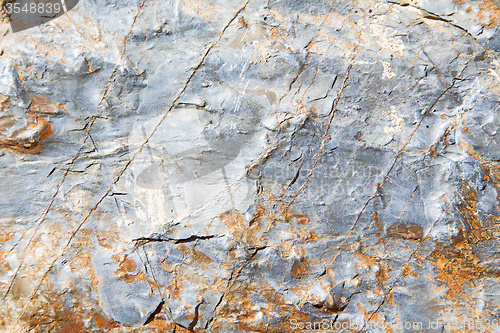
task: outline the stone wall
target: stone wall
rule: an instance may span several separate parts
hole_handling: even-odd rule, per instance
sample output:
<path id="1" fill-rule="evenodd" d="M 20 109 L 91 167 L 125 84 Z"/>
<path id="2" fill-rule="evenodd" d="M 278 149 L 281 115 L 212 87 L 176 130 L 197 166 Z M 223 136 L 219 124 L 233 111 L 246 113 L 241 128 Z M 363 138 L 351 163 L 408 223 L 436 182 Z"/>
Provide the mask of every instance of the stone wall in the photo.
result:
<path id="1" fill-rule="evenodd" d="M 5 332 L 296 332 L 305 330 L 363 332 L 479 332 L 498 332 L 500 256 L 500 130 L 500 3 L 496 0 L 399 0 L 391 1 L 249 0 L 245 1 L 197 0 L 81 0 L 73 10 L 43 25 L 13 33 L 5 12 L 0 34 L 0 325 Z"/>

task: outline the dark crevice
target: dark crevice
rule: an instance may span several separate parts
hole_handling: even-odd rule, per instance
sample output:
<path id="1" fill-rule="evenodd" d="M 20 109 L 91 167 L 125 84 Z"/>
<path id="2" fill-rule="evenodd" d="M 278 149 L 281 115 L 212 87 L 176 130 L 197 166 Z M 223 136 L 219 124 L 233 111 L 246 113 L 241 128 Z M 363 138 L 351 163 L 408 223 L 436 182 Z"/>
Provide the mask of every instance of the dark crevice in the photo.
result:
<path id="1" fill-rule="evenodd" d="M 294 184 L 299 177 L 301 169 L 304 163 L 305 159 L 306 158 L 304 158 L 301 163 L 294 177 L 289 184 L 287 188 L 288 189 Z"/>
<path id="2" fill-rule="evenodd" d="M 144 325 L 146 325 L 153 321 L 154 320 L 156 315 L 160 313 L 165 302 L 162 300 L 157 307 L 149 316 L 145 322 Z"/>
<path id="3" fill-rule="evenodd" d="M 199 308 L 202 303 L 203 305 L 203 299 L 195 308 L 194 318 L 192 322 L 189 325 L 187 329 L 190 331 L 193 331 L 195 326 L 197 325 L 199 318 Z"/>
<path id="4" fill-rule="evenodd" d="M 189 237 L 185 238 L 177 239 L 164 236 L 160 235 L 161 236 L 142 237 L 132 240 L 136 243 L 135 245 L 136 247 L 145 245 L 146 244 L 154 242 L 170 242 L 176 244 L 188 243 L 191 242 L 199 240 L 205 240 L 214 238 L 218 237 L 222 237 L 219 235 L 209 235 L 203 236 L 193 235 Z"/>
<path id="5" fill-rule="evenodd" d="M 267 248 L 267 246 L 263 246 L 254 248 L 252 247 L 247 249 L 251 250 L 255 250 L 250 254 L 250 258 L 254 258 L 258 252 Z"/>

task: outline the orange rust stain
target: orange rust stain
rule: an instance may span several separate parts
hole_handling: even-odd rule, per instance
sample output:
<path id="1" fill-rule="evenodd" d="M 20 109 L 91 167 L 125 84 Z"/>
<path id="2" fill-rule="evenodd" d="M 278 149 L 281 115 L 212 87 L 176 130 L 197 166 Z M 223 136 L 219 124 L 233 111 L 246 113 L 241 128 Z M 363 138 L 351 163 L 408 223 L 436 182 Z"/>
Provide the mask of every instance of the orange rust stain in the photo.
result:
<path id="1" fill-rule="evenodd" d="M 411 223 L 407 224 L 401 223 L 395 223 L 388 228 L 387 233 L 387 237 L 398 238 L 408 240 L 421 240 L 423 237 L 423 228 L 416 224 Z"/>
<path id="2" fill-rule="evenodd" d="M 85 250 L 94 249 L 95 247 L 93 243 L 93 236 L 97 233 L 92 229 L 86 228 L 82 228 L 79 233 L 78 237 L 73 246 L 77 249 L 81 250 Z M 72 223 L 75 221 L 71 220 L 68 222 Z"/>
<path id="3" fill-rule="evenodd" d="M 6 148 L 14 151 L 18 153 L 31 154 L 37 154 L 41 152 L 43 148 L 42 140 L 43 142 L 53 135 L 53 131 L 50 123 L 40 116 L 32 122 L 28 119 L 28 123 L 26 126 L 19 130 L 14 131 L 10 137 L 0 136 L 0 148 Z"/>
<path id="4" fill-rule="evenodd" d="M 4 243 L 9 241 L 13 239 L 15 235 L 16 234 L 12 232 L 8 232 L 4 230 L 0 229 L 0 243 Z"/>
<path id="5" fill-rule="evenodd" d="M 261 238 L 258 235 L 259 232 L 261 228 L 261 220 L 262 216 L 256 218 L 252 218 L 252 219 L 246 233 L 246 241 L 249 246 L 254 246 L 256 247 L 264 245 Z M 255 216 L 257 212 L 253 214 Z"/>
<path id="6" fill-rule="evenodd" d="M 7 111 L 5 110 L 9 109 L 10 105 L 8 96 L 0 94 L 0 109 L 3 111 Z"/>
<path id="7" fill-rule="evenodd" d="M 193 285 L 200 285 L 204 284 L 205 280 L 204 282 L 201 275 L 197 272 L 193 270 L 191 270 L 185 267 L 181 267 L 180 275 L 179 277 L 183 280 L 181 281 L 189 282 Z"/>
<path id="8" fill-rule="evenodd" d="M 210 264 L 214 262 L 208 255 L 202 252 L 189 247 L 184 244 L 178 244 L 177 246 L 180 252 L 181 251 L 184 255 L 188 256 L 187 261 L 194 261 L 201 265 L 206 265 Z"/>
<path id="9" fill-rule="evenodd" d="M 357 302 L 357 306 L 360 311 L 367 320 L 369 317 L 369 315 L 365 309 L 364 311 L 364 309 L 359 301 Z"/>
<path id="10" fill-rule="evenodd" d="M 372 257 L 365 255 L 362 248 L 359 249 L 359 250 L 355 252 L 355 256 L 356 254 L 358 256 L 358 260 L 360 261 L 362 265 L 368 268 L 369 268 L 374 265 L 375 265 L 375 263 Z"/>
<path id="11" fill-rule="evenodd" d="M 484 160 L 479 154 L 474 151 L 472 145 L 469 144 L 462 141 L 459 144 L 459 146 L 462 150 L 466 152 L 475 159 L 481 162 L 484 162 Z"/>
<path id="12" fill-rule="evenodd" d="M 122 268 L 121 268 L 116 271 L 115 272 L 115 276 L 119 279 L 123 279 L 128 283 L 130 283 L 138 281 L 146 281 L 148 280 L 144 272 L 140 272 L 134 275 L 130 275 L 127 271 Z"/>
<path id="13" fill-rule="evenodd" d="M 300 297 L 307 297 L 307 291 L 302 288 L 302 286 L 298 286 L 290 288 L 294 294 Z"/>
<path id="14" fill-rule="evenodd" d="M 181 265 L 176 265 L 174 268 L 174 276 L 170 283 L 167 287 L 167 289 L 169 293 L 173 298 L 174 299 L 180 299 L 182 291 L 183 285 L 183 283 L 180 277 L 182 274 L 181 269 Z"/>
<path id="15" fill-rule="evenodd" d="M 261 228 L 261 222 L 263 217 L 265 213 L 265 209 L 261 205 L 257 205 L 256 211 L 254 213 L 249 223 L 249 226 L 246 232 L 246 242 L 251 246 L 262 246 L 263 244 L 261 238 L 257 236 Z"/>
<path id="16" fill-rule="evenodd" d="M 393 306 L 394 304 L 394 293 L 393 295 L 392 293 L 388 295 L 387 299 L 390 305 Z"/>
<path id="17" fill-rule="evenodd" d="M 136 270 L 137 266 L 133 260 L 129 259 L 125 259 L 123 262 L 123 265 L 127 272 L 132 272 Z"/>
<path id="18" fill-rule="evenodd" d="M 209 264 L 214 262 L 208 255 L 200 251 L 193 250 L 193 256 L 195 261 L 200 264 Z"/>
<path id="19" fill-rule="evenodd" d="M 410 268 L 408 264 L 406 264 L 404 268 L 402 274 L 404 278 L 405 276 L 405 278 L 409 276 L 409 275 L 418 276 L 418 274 Z"/>
<path id="20" fill-rule="evenodd" d="M 50 124 L 51 123 L 47 123 L 43 118 L 37 118 L 38 122 L 45 122 L 47 125 L 47 129 L 44 131 L 40 133 L 40 139 L 44 141 L 45 141 L 53 135 L 54 133 Z"/>
<path id="21" fill-rule="evenodd" d="M 173 268 L 166 262 L 165 261 L 161 263 L 161 267 L 166 271 L 170 273 L 173 272 Z"/>
<path id="22" fill-rule="evenodd" d="M 91 312 L 91 317 L 94 321 L 99 329 L 102 330 L 108 331 L 120 326 L 117 322 L 113 320 L 108 318 L 105 316 L 98 313 L 93 310 Z"/>
<path id="23" fill-rule="evenodd" d="M 288 242 L 284 240 L 281 240 L 280 244 L 282 249 L 286 251 L 288 251 L 292 248 L 292 244 L 291 244 Z"/>
<path id="24" fill-rule="evenodd" d="M 375 222 L 376 226 L 381 229 L 383 229 L 382 225 L 380 223 L 378 213 L 374 213 L 372 216 L 372 218 Z"/>
<path id="25" fill-rule="evenodd" d="M 229 233 L 235 236 L 239 239 L 243 234 L 244 229 L 245 231 L 245 221 L 243 217 L 239 212 L 232 210 L 222 213 L 220 216 L 221 221 L 224 223 Z"/>
<path id="26" fill-rule="evenodd" d="M 357 302 L 357 306 L 367 321 L 368 320 L 374 321 L 378 323 L 379 323 L 380 326 L 385 328 L 387 332 L 393 331 L 392 330 L 392 328 L 390 328 L 382 316 L 376 313 L 372 314 L 363 309 L 361 303 Z"/>
<path id="27" fill-rule="evenodd" d="M 493 0 L 484 0 L 476 1 L 479 11 L 472 6 L 467 4 L 466 0 L 452 0 L 460 6 L 463 6 L 466 13 L 474 15 L 472 19 L 484 27 L 488 29 L 494 29 L 500 22 L 500 9 L 498 3 Z"/>
<path id="28" fill-rule="evenodd" d="M 83 320 L 82 316 L 78 316 L 78 315 L 73 314 L 68 318 L 67 318 L 65 323 L 58 331 L 58 333 L 67 333 L 84 332 L 88 331 L 85 326 Z"/>
<path id="29" fill-rule="evenodd" d="M 2 135 L 15 125 L 17 122 L 13 116 L 6 116 L 0 117 L 0 148 L 6 148 L 18 153 L 27 154 L 38 154 L 43 150 L 43 146 L 42 142 L 50 138 L 54 133 L 51 122 L 40 116 L 50 115 L 51 116 L 59 114 L 65 107 L 61 104 L 52 103 L 48 97 L 35 94 L 31 101 L 26 114 L 26 126 L 13 132 L 9 137 Z M 8 97 L 0 95 L 0 108 L 4 110 L 9 107 Z"/>
<path id="30" fill-rule="evenodd" d="M 181 326 L 177 325 L 171 321 L 171 319 L 164 316 L 160 313 L 160 314 L 155 316 L 155 319 L 146 325 L 146 327 L 154 329 L 150 332 L 172 332 L 187 333 L 191 333 L 193 332 L 186 329 Z M 194 332 L 199 332 L 195 327 Z M 133 333 L 140 333 L 140 331 L 138 332 L 130 332 Z"/>
<path id="31" fill-rule="evenodd" d="M 236 250 L 232 249 L 230 249 L 228 254 L 229 258 L 233 260 L 235 259 L 237 254 Z"/>
<path id="32" fill-rule="evenodd" d="M 498 4 L 493 1 L 489 0 L 482 0 L 482 3 L 478 4 L 480 10 L 477 14 L 483 25 L 484 26 L 489 29 L 493 29 L 499 24 L 500 20 L 500 9 Z"/>
<path id="33" fill-rule="evenodd" d="M 478 219 L 477 206 L 478 201 L 477 198 L 477 192 L 473 189 L 465 185 L 462 188 L 463 200 L 456 207 L 460 213 L 463 221 L 467 226 L 469 230 L 466 232 L 470 232 L 478 239 L 482 238 L 482 229 Z"/>
<path id="34" fill-rule="evenodd" d="M 51 99 L 46 96 L 36 94 L 32 97 L 29 109 L 29 111 L 35 112 L 40 114 L 57 115 L 60 111 L 64 109 L 64 105 L 61 104 L 51 103 Z"/>
<path id="35" fill-rule="evenodd" d="M 429 149 L 429 154 L 431 158 L 435 158 L 436 156 L 436 150 L 437 152 L 436 146 L 435 148 L 434 146 Z"/>
<path id="36" fill-rule="evenodd" d="M 115 248 L 114 247 L 118 242 L 120 237 L 119 236 L 117 232 L 107 231 L 99 231 L 99 233 L 94 233 L 97 239 L 99 245 L 105 248 L 111 249 Z"/>
<path id="37" fill-rule="evenodd" d="M 12 268 L 8 262 L 5 259 L 9 253 L 10 252 L 4 251 L 0 251 L 0 275 L 4 275 L 8 272 L 12 270 Z"/>
<path id="38" fill-rule="evenodd" d="M 283 332 L 283 328 L 280 330 L 276 330 L 271 327 L 267 327 L 267 324 L 258 318 L 265 317 L 270 317 L 277 312 L 283 317 L 289 320 L 306 321 L 310 320 L 310 315 L 302 313 L 291 304 L 287 304 L 283 295 L 275 291 L 273 287 L 264 281 L 256 281 L 246 282 L 237 280 L 233 285 L 230 291 L 225 298 L 226 302 L 221 306 L 213 327 L 213 331 L 228 331 L 232 329 L 248 332 Z M 258 308 L 250 297 L 253 294 L 257 294 L 267 302 L 262 302 Z"/>
<path id="39" fill-rule="evenodd" d="M 187 320 L 191 322 L 193 322 L 191 321 L 195 318 L 194 314 L 190 313 L 188 313 L 188 315 L 186 317 Z"/>
<path id="40" fill-rule="evenodd" d="M 289 209 L 286 209 L 282 215 L 285 220 L 289 222 L 294 221 L 299 224 L 302 225 L 306 225 L 310 222 L 310 218 L 302 214 L 297 213 Z"/>
<path id="41" fill-rule="evenodd" d="M 19 299 L 27 297 L 31 294 L 33 287 L 31 278 L 27 276 L 21 276 L 23 277 L 18 277 L 13 284 L 11 290 L 11 294 L 15 297 L 13 298 Z"/>
<path id="42" fill-rule="evenodd" d="M 172 281 L 172 282 L 167 288 L 167 289 L 172 297 L 174 298 L 172 299 L 180 299 L 181 294 L 183 285 L 182 281 L 180 281 L 176 279 L 177 280 Z"/>
<path id="43" fill-rule="evenodd" d="M 251 28 L 250 27 L 243 17 L 241 15 L 238 19 L 238 23 L 243 26 L 247 29 Z"/>
<path id="44" fill-rule="evenodd" d="M 429 260 L 436 268 L 435 272 L 437 280 L 445 284 L 448 288 L 447 297 L 451 299 L 462 299 L 467 297 L 462 288 L 467 285 L 473 287 L 477 281 L 484 276 L 486 269 L 474 253 L 469 238 L 461 232 L 455 239 L 452 244 L 445 246 L 438 244 L 436 249 L 431 255 Z"/>
<path id="45" fill-rule="evenodd" d="M 86 315 L 78 302 L 73 299 L 74 305 L 72 309 L 76 312 L 69 311 L 64 305 L 64 301 L 56 293 L 47 290 L 44 294 L 43 300 L 36 296 L 29 305 L 26 312 L 21 316 L 20 320 L 26 323 L 31 331 L 39 332 L 44 331 L 67 333 L 82 332 L 87 332 L 90 330 L 85 326 L 84 319 Z"/>
<path id="46" fill-rule="evenodd" d="M 319 237 L 316 236 L 316 232 L 314 231 L 312 231 L 300 229 L 301 230 L 298 230 L 299 233 L 302 237 L 301 241 L 303 242 L 308 241 L 314 241 L 319 240 Z M 334 236 L 336 236 L 335 234 Z"/>
<path id="47" fill-rule="evenodd" d="M 223 279 L 219 277 L 216 277 L 215 282 L 211 287 L 213 290 L 221 292 L 225 291 L 227 284 L 226 280 Z"/>
<path id="48" fill-rule="evenodd" d="M 129 259 L 125 255 L 120 257 L 119 255 L 114 255 L 111 257 L 118 262 L 118 269 L 114 273 L 115 277 L 125 280 L 128 283 L 139 281 L 145 281 L 149 282 L 147 277 L 145 273 L 141 271 L 135 274 L 131 274 L 137 267 L 133 260 Z"/>
<path id="49" fill-rule="evenodd" d="M 191 250 L 187 245 L 183 244 L 178 244 L 177 246 L 178 250 L 184 254 L 184 255 L 189 254 Z"/>
<path id="50" fill-rule="evenodd" d="M 300 225 L 308 225 L 311 219 L 307 216 L 299 213 L 297 213 L 292 210 L 288 209 L 284 206 L 283 212 L 280 216 L 283 218 L 288 222 L 294 222 Z"/>
<path id="51" fill-rule="evenodd" d="M 307 272 L 309 268 L 309 266 L 305 258 L 301 258 L 300 260 L 295 260 L 293 265 L 292 266 L 291 270 L 291 274 L 293 277 L 297 277 Z"/>
<path id="52" fill-rule="evenodd" d="M 97 277 L 96 273 L 92 264 L 92 253 L 88 251 L 86 252 L 78 251 L 78 253 L 72 260 L 75 266 L 83 270 L 86 270 L 87 274 L 89 274 L 91 279 L 90 284 L 92 288 L 95 292 L 98 292 L 98 285 L 99 281 Z"/>
<path id="53" fill-rule="evenodd" d="M 379 283 L 379 284 L 383 285 L 384 282 L 388 280 L 387 273 L 386 275 L 386 270 L 382 267 L 380 267 L 378 271 L 376 273 L 376 277 Z"/>

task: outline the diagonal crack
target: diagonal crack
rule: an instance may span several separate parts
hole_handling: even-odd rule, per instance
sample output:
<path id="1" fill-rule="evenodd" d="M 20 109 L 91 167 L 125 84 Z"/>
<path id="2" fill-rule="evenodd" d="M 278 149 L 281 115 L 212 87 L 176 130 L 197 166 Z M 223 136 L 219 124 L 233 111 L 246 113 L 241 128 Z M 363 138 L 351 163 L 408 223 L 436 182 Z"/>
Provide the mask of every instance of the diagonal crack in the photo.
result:
<path id="1" fill-rule="evenodd" d="M 373 312 L 369 316 L 365 322 L 363 326 L 358 332 L 361 332 L 367 324 L 373 317 L 381 308 L 392 292 L 396 285 L 402 278 L 406 267 L 411 261 L 422 245 L 429 237 L 429 236 L 436 225 L 441 219 L 444 214 L 449 211 L 450 208 L 457 199 L 456 198 L 450 201 L 439 217 L 432 225 L 428 232 L 424 235 L 410 255 L 403 266 L 403 268 L 398 275 L 396 279 L 387 290 L 382 297 L 379 303 Z M 400 215 L 400 219 L 417 189 L 421 181 L 429 169 L 431 165 L 431 163 L 426 169 L 423 174 L 420 178 L 417 185 L 415 189 L 412 193 L 401 214 Z M 471 57 L 462 70 L 459 76 L 460 78 L 469 64 L 472 57 Z M 448 127 L 442 137 L 444 141 L 451 130 Z M 451 89 L 455 82 L 455 80 L 451 85 L 447 90 Z M 431 107 L 428 111 L 432 109 L 437 102 L 437 100 Z M 440 97 L 447 92 L 445 91 Z M 426 116 L 428 112 L 424 116 Z"/>
<path id="2" fill-rule="evenodd" d="M 26 258 L 26 255 L 38 231 L 45 220 L 60 190 L 76 160 L 79 157 L 89 138 L 92 140 L 90 135 L 90 131 L 96 119 L 101 117 L 95 114 L 85 126 L 84 129 L 86 129 L 86 135 L 82 144 L 73 158 L 72 158 L 68 167 L 65 171 L 49 203 L 44 211 L 41 215 L 37 224 L 22 253 L 18 267 L 17 267 L 6 291 L 2 298 L 2 303 L 4 302 L 12 287 L 23 265 Z M 97 107 L 99 109 L 103 102 L 114 79 L 114 77 L 127 50 L 127 46 L 133 27 L 142 8 L 146 0 L 143 0 L 134 18 L 129 31 L 125 39 L 123 51 L 120 57 L 120 63 L 115 67 L 108 80 L 105 88 Z"/>
<path id="3" fill-rule="evenodd" d="M 224 300 L 232 289 L 232 287 L 241 273 L 247 266 L 250 262 L 257 254 L 260 251 L 267 248 L 267 246 L 263 246 L 261 247 L 257 247 L 243 263 L 238 270 L 233 269 L 230 276 L 228 284 L 224 292 L 221 296 L 218 302 L 215 307 L 214 311 L 214 315 L 207 322 L 205 328 L 209 332 L 213 332 L 212 327 L 215 322 L 217 316 L 220 308 L 225 304 Z"/>
<path id="4" fill-rule="evenodd" d="M 396 164 L 399 159 L 422 123 L 432 110 L 441 98 L 455 85 L 455 80 L 451 85 L 444 90 L 427 109 L 426 111 L 417 124 L 414 129 L 405 143 L 400 149 L 395 157 L 393 162 L 391 166 L 385 176 L 383 180 L 378 186 L 377 190 L 375 192 L 366 202 L 363 206 L 352 226 L 344 238 L 339 245 L 337 250 L 334 256 L 330 262 L 327 267 L 331 266 L 338 256 L 342 247 L 345 243 L 351 234 L 354 230 L 361 217 L 369 204 L 373 199 L 377 197 L 379 193 L 382 186 L 384 185 Z"/>
<path id="5" fill-rule="evenodd" d="M 472 35 L 468 30 L 461 26 L 457 24 L 452 22 L 452 21 L 441 16 L 440 15 L 413 4 L 408 3 L 402 4 L 396 1 L 387 1 L 387 3 L 403 7 L 409 6 L 419 10 L 421 11 L 423 18 L 429 19 L 432 20 L 445 22 L 462 31 L 472 38 L 477 41 L 477 38 Z"/>
<path id="6" fill-rule="evenodd" d="M 412 138 L 424 120 L 430 113 L 439 100 L 455 85 L 455 79 L 451 85 L 444 90 L 427 109 L 426 111 L 405 143 L 399 151 L 394 160 L 389 170 L 385 176 L 382 182 L 378 186 L 377 190 L 367 201 L 362 208 L 355 221 L 353 225 L 348 232 L 338 247 L 336 252 L 332 260 L 328 264 L 325 268 L 325 270 L 331 266 L 335 261 L 339 254 L 342 247 L 345 243 L 355 228 L 365 210 L 368 205 L 379 193 L 382 186 L 388 178 L 395 165 L 397 161 L 404 151 L 410 142 Z M 361 332 L 366 325 L 367 322 L 371 320 L 374 314 L 380 309 L 382 305 L 388 296 L 384 296 L 381 302 L 377 308 L 370 316 L 365 322 L 365 326 L 357 332 Z M 470 58 L 469 60 L 461 72 L 460 77 L 467 67 L 470 62 Z M 447 207 L 442 214 L 448 210 L 452 202 L 451 201 Z M 437 221 L 432 225 L 431 231 L 437 222 Z M 422 240 L 421 244 L 425 238 L 425 236 Z M 320 281 L 318 280 L 315 284 L 316 284 Z M 399 275 L 402 276 L 403 272 Z M 430 230 L 426 236 L 430 233 Z M 392 291 L 392 288 L 388 289 Z M 411 258 L 414 254 L 413 252 Z"/>
<path id="7" fill-rule="evenodd" d="M 152 131 L 136 152 L 120 171 L 111 185 L 105 193 L 89 211 L 83 220 L 79 224 L 71 234 L 65 245 L 55 257 L 49 267 L 45 272 L 37 285 L 32 292 L 24 306 L 22 311 L 18 318 L 19 319 L 23 316 L 26 311 L 29 304 L 36 294 L 49 273 L 53 268 L 56 262 L 69 247 L 76 235 L 82 227 L 88 220 L 105 198 L 112 193 L 113 186 L 118 182 L 125 171 L 149 141 L 168 114 L 174 107 L 181 96 L 186 90 L 192 79 L 204 62 L 213 47 L 218 44 L 227 29 L 246 7 L 250 0 L 246 0 L 242 7 L 241 7 L 224 27 L 216 40 L 210 44 L 210 45 L 203 54 L 199 62 L 192 71 L 186 82 L 172 102 L 170 106 L 155 126 Z M 139 9 L 140 11 L 146 0 L 143 0 L 143 1 Z M 136 18 L 139 13 L 138 11 Z M 131 30 L 128 35 L 129 37 Z"/>
<path id="8" fill-rule="evenodd" d="M 343 91 L 345 88 L 350 75 L 351 70 L 355 59 L 357 57 L 359 46 L 361 42 L 361 38 L 368 13 L 368 10 L 366 10 L 364 15 L 363 22 L 357 34 L 356 39 L 356 43 L 352 51 L 352 55 L 344 78 L 341 83 L 339 91 L 337 95 L 332 104 L 329 114 L 328 122 L 321 141 L 320 146 L 316 155 L 316 158 L 310 171 L 305 181 L 294 196 L 291 201 L 287 204 L 285 209 L 288 209 L 308 185 L 318 163 L 321 158 L 331 125 L 334 117 L 336 113 L 338 104 L 342 96 Z M 371 5 L 371 0 L 367 7 L 368 9 Z M 336 82 L 336 78 L 334 82 Z"/>
<path id="9" fill-rule="evenodd" d="M 405 268 L 410 262 L 419 249 L 422 244 L 428 239 L 431 232 L 434 228 L 436 224 L 440 221 L 443 215 L 448 212 L 449 209 L 455 201 L 457 199 L 453 199 L 455 200 L 450 201 L 437 220 L 433 224 L 432 226 L 423 238 L 419 242 L 416 247 L 412 252 L 406 262 L 403 269 L 401 270 L 396 279 L 387 290 L 387 292 L 383 295 L 381 300 L 375 309 L 366 319 L 363 326 L 356 332 L 359 333 L 363 331 L 368 322 L 370 322 L 374 316 L 381 308 L 386 301 L 398 282 L 400 281 L 404 274 Z"/>
<path id="10" fill-rule="evenodd" d="M 279 142 L 273 145 L 274 142 L 282 132 L 281 125 L 278 133 L 274 136 L 265 152 L 261 156 L 258 160 L 254 162 L 249 166 L 247 168 L 247 175 L 249 176 L 252 172 L 255 167 L 266 162 L 266 161 L 271 155 L 283 142 Z M 329 44 L 327 50 L 322 58 L 320 63 L 317 67 L 314 75 L 312 80 L 301 97 L 299 101 L 303 100 L 307 92 L 314 83 L 322 65 L 327 56 L 329 51 L 334 43 L 333 39 Z M 279 100 L 278 105 L 280 106 L 283 99 L 290 94 L 293 86 L 302 74 L 307 68 L 303 66 L 297 75 L 290 81 L 289 87 L 287 91 Z M 307 51 L 305 59 L 306 59 L 310 53 L 309 47 L 318 36 L 322 26 L 326 22 L 323 20 L 316 32 L 316 33 L 310 40 L 305 47 Z M 334 79 L 330 89 L 326 92 L 325 98 L 327 97 L 337 81 L 338 75 L 336 75 Z M 347 19 L 347 16 L 353 11 L 355 6 L 360 1 L 355 1 L 352 7 L 349 11 L 342 23 L 342 26 Z M 300 88 L 298 89 L 293 96 L 295 96 L 299 92 Z"/>

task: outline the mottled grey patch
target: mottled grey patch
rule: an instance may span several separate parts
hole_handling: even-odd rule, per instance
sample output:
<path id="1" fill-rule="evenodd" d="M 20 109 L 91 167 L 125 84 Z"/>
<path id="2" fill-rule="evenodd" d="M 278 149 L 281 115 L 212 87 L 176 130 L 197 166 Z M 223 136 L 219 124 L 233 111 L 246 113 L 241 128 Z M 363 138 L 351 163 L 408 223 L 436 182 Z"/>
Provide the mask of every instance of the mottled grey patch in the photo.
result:
<path id="1" fill-rule="evenodd" d="M 138 186 L 148 189 L 156 189 L 161 188 L 165 181 L 165 171 L 161 164 L 152 164 L 143 170 L 137 177 L 136 181 Z"/>
<path id="2" fill-rule="evenodd" d="M 206 143 L 202 145 L 199 144 L 199 137 L 193 134 L 190 142 L 176 141 L 164 146 L 160 156 L 162 164 L 154 163 L 143 170 L 137 177 L 136 181 L 138 186 L 149 189 L 160 188 L 167 182 L 172 185 L 185 183 L 224 168 L 224 166 L 232 162 L 239 154 L 243 146 L 252 139 L 255 131 L 250 128 L 242 128 L 231 124 L 232 121 L 239 120 L 229 113 L 221 112 L 203 114 L 200 118 L 204 126 L 201 137 Z M 192 146 L 192 147 L 174 154 L 169 151 Z"/>
<path id="3" fill-rule="evenodd" d="M 136 326 L 143 325 L 161 302 L 160 296 L 152 291 L 151 287 L 147 281 L 137 281 L 129 282 L 117 277 L 115 273 L 119 268 L 116 261 L 110 258 L 112 254 L 102 250 L 99 256 L 95 257 L 93 264 L 99 283 L 99 291 L 101 307 L 109 317 L 126 326 Z M 127 260 L 132 260 L 137 263 L 141 263 L 141 260 L 137 254 L 127 256 Z M 131 276 L 140 272 L 130 272 Z"/>
<path id="4" fill-rule="evenodd" d="M 500 31 L 497 29 L 494 35 L 486 42 L 485 47 L 489 50 L 497 52 L 500 52 Z"/>

